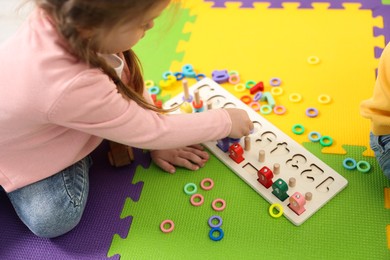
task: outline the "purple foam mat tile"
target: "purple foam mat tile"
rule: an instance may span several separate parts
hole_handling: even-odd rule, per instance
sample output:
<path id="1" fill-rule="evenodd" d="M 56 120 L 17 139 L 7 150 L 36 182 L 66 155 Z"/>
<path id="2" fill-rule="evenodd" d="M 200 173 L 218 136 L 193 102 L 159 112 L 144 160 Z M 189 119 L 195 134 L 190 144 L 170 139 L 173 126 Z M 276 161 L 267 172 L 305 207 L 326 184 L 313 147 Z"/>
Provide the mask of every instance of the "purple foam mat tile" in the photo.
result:
<path id="1" fill-rule="evenodd" d="M 223 7 L 221 8 L 225 7 L 225 2 L 227 1 L 223 0 L 213 0 L 215 1 L 209 0 L 205 0 L 205 2 L 214 2 L 214 5 L 212 7 L 220 8 Z"/>
<path id="2" fill-rule="evenodd" d="M 362 3 L 362 8 L 367 9 L 373 9 L 382 6 L 381 0 L 309 0 L 311 1 L 303 0 L 299 1 L 299 0 L 245 0 L 236 0 L 238 1 L 230 0 L 205 0 L 205 2 L 214 2 L 214 7 L 224 7 L 226 2 L 241 2 L 243 5 L 240 7 L 253 7 L 253 3 L 260 2 L 270 3 L 270 8 L 283 8 L 283 3 L 287 3 L 291 2 L 296 3 L 300 3 L 300 8 L 312 8 L 312 3 L 329 3 L 330 7 L 328 8 L 340 9 L 344 8 L 342 3 Z"/>
<path id="3" fill-rule="evenodd" d="M 113 235 L 116 233 L 123 237 L 127 236 L 132 221 L 131 217 L 120 219 L 120 216 L 126 197 L 130 197 L 134 200 L 138 200 L 143 186 L 139 183 L 133 185 L 132 182 L 137 165 L 141 165 L 146 168 L 150 166 L 150 158 L 148 154 L 145 154 L 140 150 L 135 149 L 134 153 L 135 157 L 135 161 L 129 166 L 118 168 L 114 168 L 109 165 L 107 158 L 108 145 L 105 142 L 92 153 L 94 163 L 90 172 L 90 189 L 89 196 L 86 208 L 80 223 L 74 230 L 58 238 L 52 239 L 45 239 L 37 237 L 30 232 L 27 228 L 19 219 L 13 209 L 5 193 L 0 193 L 0 259 L 4 260 L 15 259 L 107 259 L 107 254 L 112 241 Z M 111 259 L 119 259 L 118 254 Z"/>
<path id="4" fill-rule="evenodd" d="M 390 41 L 390 29 L 389 31 L 390 25 L 390 5 L 385 5 L 380 8 L 377 8 L 373 10 L 373 15 L 374 17 L 379 16 L 383 17 L 383 22 L 384 24 L 383 29 L 378 28 L 374 28 L 374 36 L 383 35 L 385 36 L 385 41 L 386 43 Z"/>
<path id="5" fill-rule="evenodd" d="M 374 48 L 375 58 L 380 58 L 381 55 L 383 51 L 383 49 L 378 47 L 376 47 Z"/>

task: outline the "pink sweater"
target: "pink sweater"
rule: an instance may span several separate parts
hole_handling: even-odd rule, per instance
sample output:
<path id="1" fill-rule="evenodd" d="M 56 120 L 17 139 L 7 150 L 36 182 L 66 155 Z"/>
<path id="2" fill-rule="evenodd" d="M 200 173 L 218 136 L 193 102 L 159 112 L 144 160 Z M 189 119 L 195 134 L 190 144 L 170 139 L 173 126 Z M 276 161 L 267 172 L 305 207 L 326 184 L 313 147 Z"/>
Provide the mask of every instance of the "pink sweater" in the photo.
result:
<path id="1" fill-rule="evenodd" d="M 64 49 L 64 45 L 54 27 L 40 10 L 36 10 L 16 34 L 0 46 L 1 61 L 0 66 L 1 75 L 0 88 L 0 185 L 8 192 L 48 177 L 73 164 L 87 155 L 97 147 L 104 138 L 135 147 L 149 149 L 165 149 L 179 147 L 219 139 L 229 135 L 231 128 L 231 121 L 226 111 L 222 109 L 188 115 L 162 115 L 142 108 L 134 102 L 128 102 L 118 93 L 115 85 L 99 69 L 91 69 L 84 63 L 78 61 Z"/>

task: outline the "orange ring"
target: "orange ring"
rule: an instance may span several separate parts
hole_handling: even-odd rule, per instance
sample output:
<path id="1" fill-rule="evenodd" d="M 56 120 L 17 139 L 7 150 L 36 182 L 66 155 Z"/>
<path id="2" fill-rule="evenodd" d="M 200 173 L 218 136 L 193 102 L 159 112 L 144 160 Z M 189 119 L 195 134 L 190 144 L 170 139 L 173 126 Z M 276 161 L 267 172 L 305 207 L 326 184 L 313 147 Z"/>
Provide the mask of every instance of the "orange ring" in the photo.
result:
<path id="1" fill-rule="evenodd" d="M 248 105 L 249 104 L 252 102 L 252 98 L 248 95 L 245 95 L 241 97 L 240 100 L 244 103 Z"/>

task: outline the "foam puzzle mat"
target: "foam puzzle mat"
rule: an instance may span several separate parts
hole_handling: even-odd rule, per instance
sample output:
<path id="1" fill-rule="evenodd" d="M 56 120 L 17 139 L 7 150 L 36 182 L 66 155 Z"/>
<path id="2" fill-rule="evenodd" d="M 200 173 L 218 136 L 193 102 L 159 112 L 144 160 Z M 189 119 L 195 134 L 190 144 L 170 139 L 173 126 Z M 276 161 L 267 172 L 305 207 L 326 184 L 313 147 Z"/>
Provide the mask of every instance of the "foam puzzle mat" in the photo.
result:
<path id="1" fill-rule="evenodd" d="M 387 0 L 269 1 L 244 0 L 240 1 L 206 0 L 187 0 L 177 4 L 177 10 L 165 12 L 157 21 L 155 26 L 135 49 L 143 64 L 145 78 L 158 84 L 165 72 L 181 72 L 184 65 L 191 64 L 197 73 L 210 77 L 214 70 L 238 71 L 242 83 L 252 80 L 264 82 L 266 91 L 271 91 L 270 80 L 276 77 L 280 79 L 283 94 L 275 97 L 276 103 L 285 106 L 287 111 L 284 115 L 270 114 L 264 117 L 348 180 L 348 186 L 302 225 L 297 227 L 284 217 L 272 218 L 269 214 L 269 203 L 256 193 L 213 155 L 205 167 L 195 172 L 179 169 L 175 175 L 166 174 L 150 162 L 149 154 L 137 150 L 135 161 L 131 166 L 117 169 L 109 166 L 107 159 L 107 146 L 104 142 L 93 154 L 94 165 L 90 175 L 91 183 L 90 198 L 80 226 L 65 236 L 51 240 L 40 239 L 33 236 L 17 218 L 4 194 L 0 194 L 0 259 L 256 259 L 390 259 L 390 183 L 383 175 L 368 146 L 369 122 L 359 115 L 359 102 L 371 95 L 375 80 L 378 59 L 383 48 L 390 39 L 390 4 Z M 188 183 L 198 184 L 205 178 L 211 178 L 215 184 L 212 190 L 206 191 L 198 187 L 198 192 L 204 196 L 204 205 L 197 207 L 192 206 L 182 188 Z M 325 148 L 308 140 L 307 134 L 295 136 L 290 128 L 297 123 L 304 125 L 307 132 L 316 131 L 333 138 L 333 145 Z M 218 214 L 223 220 L 221 227 L 225 236 L 219 241 L 210 240 L 208 218 Z M 372 167 L 368 173 L 345 169 L 341 163 L 347 158 L 367 161 Z M 161 90 L 158 99 L 167 99 L 183 91 L 181 81 Z M 166 219 L 173 219 L 175 226 L 173 232 L 167 234 L 160 231 L 160 223 Z M 210 205 L 216 197 L 226 200 L 226 210 L 215 212 Z M 223 87 L 238 98 L 247 93 L 237 92 L 234 84 L 224 83 Z M 316 107 L 320 114 L 314 118 L 306 117 L 305 110 L 309 107 Z M 318 97 L 325 94 L 332 98 L 329 104 L 318 103 Z M 290 94 L 299 94 L 303 99 L 299 102 L 291 102 Z M 319 57 L 319 64 L 308 64 L 308 57 Z M 191 86 L 196 79 L 188 79 Z"/>

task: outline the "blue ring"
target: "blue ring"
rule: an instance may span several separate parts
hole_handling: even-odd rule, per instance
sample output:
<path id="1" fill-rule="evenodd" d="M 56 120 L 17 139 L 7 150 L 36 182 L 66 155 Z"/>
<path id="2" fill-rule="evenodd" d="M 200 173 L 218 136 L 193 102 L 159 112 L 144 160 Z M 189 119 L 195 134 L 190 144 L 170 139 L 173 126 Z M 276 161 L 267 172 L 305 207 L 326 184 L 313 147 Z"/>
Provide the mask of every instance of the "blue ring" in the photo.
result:
<path id="1" fill-rule="evenodd" d="M 319 132 L 313 131 L 311 133 L 310 131 L 308 138 L 309 136 L 309 140 L 313 142 L 317 142 L 320 141 L 321 137 L 321 134 Z M 316 134 L 317 138 L 312 137 L 315 136 Z"/>
<path id="2" fill-rule="evenodd" d="M 242 138 L 229 138 L 229 140 L 230 144 L 235 143 L 239 143 L 241 139 Z"/>
<path id="3" fill-rule="evenodd" d="M 184 78 L 184 74 L 180 72 L 176 72 L 172 75 L 174 75 L 178 81 L 183 79 Z"/>
<path id="4" fill-rule="evenodd" d="M 222 224 L 222 218 L 220 216 L 214 215 L 215 216 L 210 217 L 208 221 L 208 223 L 211 228 L 219 228 Z M 215 225 L 211 222 L 215 219 L 217 219 L 219 221 L 218 224 Z"/>
<path id="5" fill-rule="evenodd" d="M 206 75 L 201 73 L 202 74 L 197 74 L 195 77 L 196 80 L 199 81 L 204 78 L 206 78 Z"/>
<path id="6" fill-rule="evenodd" d="M 219 241 L 224 237 L 224 233 L 222 229 L 218 227 L 219 228 L 212 228 L 209 233 L 209 236 L 211 240 L 215 241 Z M 213 234 L 215 231 L 219 232 L 219 236 L 218 237 L 214 237 Z"/>
<path id="7" fill-rule="evenodd" d="M 167 80 L 169 75 L 173 75 L 173 73 L 169 71 L 167 71 L 162 74 L 163 79 Z"/>
<path id="8" fill-rule="evenodd" d="M 357 165 L 356 161 L 352 158 L 347 158 L 343 160 L 343 167 L 349 170 L 353 170 L 355 169 Z M 352 165 L 349 165 L 349 163 L 352 163 Z"/>
<path id="9" fill-rule="evenodd" d="M 158 86 L 154 86 L 148 89 L 149 94 L 152 94 L 150 95 L 154 94 L 158 95 L 161 91 L 161 90 Z"/>

